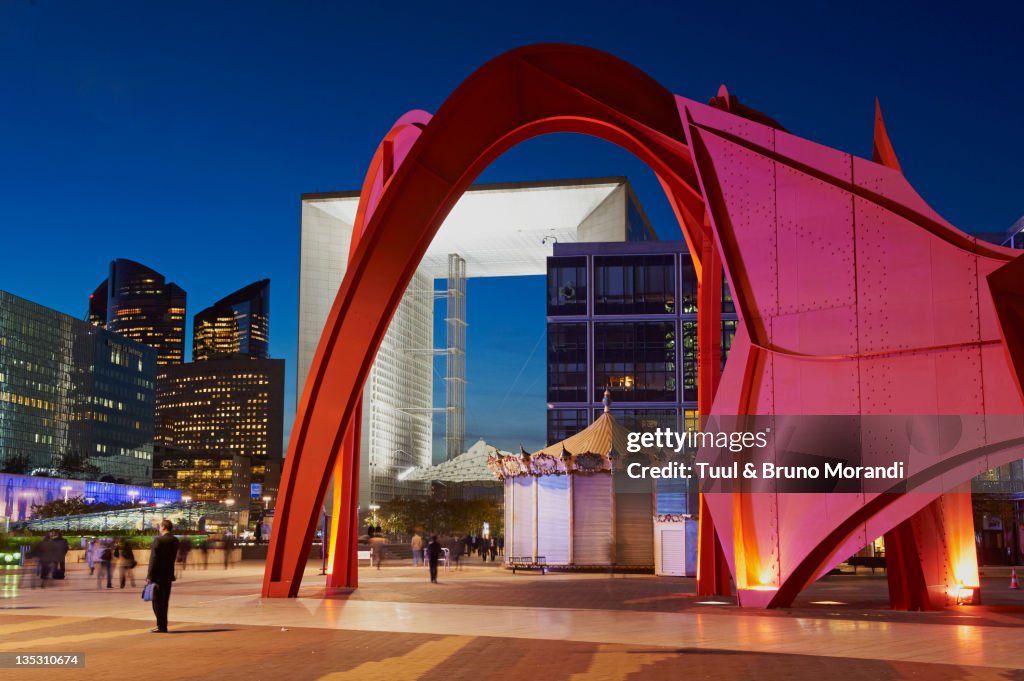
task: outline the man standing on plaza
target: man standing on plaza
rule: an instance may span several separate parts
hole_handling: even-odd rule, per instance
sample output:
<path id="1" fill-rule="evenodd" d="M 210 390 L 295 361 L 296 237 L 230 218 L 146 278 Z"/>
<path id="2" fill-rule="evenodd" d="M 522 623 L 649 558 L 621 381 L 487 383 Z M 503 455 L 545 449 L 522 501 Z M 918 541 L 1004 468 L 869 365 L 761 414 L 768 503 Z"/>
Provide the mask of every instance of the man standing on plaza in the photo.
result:
<path id="1" fill-rule="evenodd" d="M 427 553 L 430 577 L 431 583 L 437 583 L 437 577 L 438 563 L 442 553 L 442 548 L 438 540 L 436 535 L 433 535 L 427 547 Z"/>
<path id="2" fill-rule="evenodd" d="M 175 580 L 175 564 L 179 545 L 179 541 L 172 533 L 173 526 L 170 520 L 165 519 L 160 522 L 160 536 L 155 539 L 152 544 L 147 577 L 147 583 L 154 584 L 152 603 L 158 626 L 150 631 L 156 633 L 166 633 L 168 625 L 168 609 L 172 582 Z"/>

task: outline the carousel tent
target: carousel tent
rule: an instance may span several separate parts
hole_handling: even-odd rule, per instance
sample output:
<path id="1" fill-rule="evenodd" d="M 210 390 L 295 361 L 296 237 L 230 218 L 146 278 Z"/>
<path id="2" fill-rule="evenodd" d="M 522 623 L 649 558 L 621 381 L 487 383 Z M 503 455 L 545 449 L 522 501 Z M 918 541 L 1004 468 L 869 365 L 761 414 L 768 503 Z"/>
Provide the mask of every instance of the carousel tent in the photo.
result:
<path id="1" fill-rule="evenodd" d="M 505 493 L 506 562 L 519 558 L 543 559 L 550 566 L 651 568 L 655 567 L 654 548 L 655 488 L 652 479 L 632 479 L 623 472 L 631 461 L 652 462 L 660 458 L 655 450 L 630 454 L 626 449 L 628 430 L 616 421 L 607 410 L 586 429 L 566 439 L 531 454 L 522 451 L 520 455 L 491 455 L 488 464 L 495 478 L 503 481 Z"/>

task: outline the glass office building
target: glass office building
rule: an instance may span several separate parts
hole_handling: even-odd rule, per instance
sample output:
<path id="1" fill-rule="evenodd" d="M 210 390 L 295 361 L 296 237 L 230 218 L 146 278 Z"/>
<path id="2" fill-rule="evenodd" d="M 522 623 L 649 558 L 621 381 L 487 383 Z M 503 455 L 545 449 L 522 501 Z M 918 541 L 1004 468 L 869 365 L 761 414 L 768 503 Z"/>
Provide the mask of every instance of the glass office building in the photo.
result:
<path id="1" fill-rule="evenodd" d="M 601 402 L 606 386 L 612 390 L 616 418 L 629 428 L 651 427 L 651 420 L 661 426 L 673 428 L 696 422 L 697 394 L 697 278 L 685 242 L 650 241 L 644 242 L 555 244 L 554 255 L 548 259 L 548 442 L 557 442 L 587 427 L 603 408 Z M 723 367 L 738 319 L 727 286 L 723 286 L 721 339 Z"/>
<path id="2" fill-rule="evenodd" d="M 152 476 L 156 351 L 51 309 L 0 291 L 0 461 L 4 472 L 20 474 L 35 472 L 74 478 L 148 484 Z"/>
<path id="3" fill-rule="evenodd" d="M 630 430 L 651 430 L 661 427 L 679 430 L 697 427 L 697 278 L 685 241 L 648 241 L 644 242 L 556 244 L 547 264 L 547 312 L 548 316 L 547 363 L 548 391 L 547 438 L 550 445 L 585 429 L 603 411 L 602 399 L 606 386 L 612 393 L 614 419 Z M 687 507 L 685 483 L 678 481 L 659 481 L 657 513 L 684 513 Z M 727 286 L 723 285 L 721 337 L 723 366 L 736 329 L 737 317 Z"/>
<path id="4" fill-rule="evenodd" d="M 270 279 L 265 279 L 249 285 L 223 298 L 194 316 L 192 361 L 201 361 L 220 358 L 240 358 L 265 359 L 269 358 L 268 349 L 270 297 Z"/>
<path id="5" fill-rule="evenodd" d="M 139 263 L 124 258 L 111 261 L 108 279 L 100 284 L 90 297 L 88 316 L 89 321 L 130 339 L 154 348 L 157 352 L 157 364 L 181 364 L 184 360 L 186 292 L 176 284 L 167 283 L 163 275 Z M 98 302 L 106 290 L 106 306 Z M 105 325 L 98 321 L 105 313 Z"/>

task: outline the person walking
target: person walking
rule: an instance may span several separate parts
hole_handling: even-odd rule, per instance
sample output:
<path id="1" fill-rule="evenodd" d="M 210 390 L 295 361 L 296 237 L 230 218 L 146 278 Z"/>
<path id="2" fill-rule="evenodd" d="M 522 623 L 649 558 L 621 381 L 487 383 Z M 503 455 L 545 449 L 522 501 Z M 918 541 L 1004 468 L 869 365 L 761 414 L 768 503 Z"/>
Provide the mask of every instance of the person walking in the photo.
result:
<path id="1" fill-rule="evenodd" d="M 97 539 L 95 538 L 89 540 L 85 548 L 85 559 L 89 569 L 89 574 L 91 577 L 94 573 L 95 567 L 99 554 L 99 544 Z"/>
<path id="2" fill-rule="evenodd" d="M 430 577 L 431 583 L 437 583 L 438 562 L 442 554 L 442 548 L 436 535 L 433 535 L 427 547 L 427 553 Z"/>
<path id="3" fill-rule="evenodd" d="M 372 532 L 371 533 L 369 539 L 372 563 L 376 565 L 377 569 L 380 570 L 382 563 L 383 551 L 386 540 L 381 536 Z"/>
<path id="4" fill-rule="evenodd" d="M 113 556 L 112 547 L 106 539 L 101 545 L 100 552 L 98 560 L 99 564 L 99 568 L 97 571 L 97 588 L 101 587 L 103 578 L 105 573 L 107 583 L 106 588 L 112 589 L 112 576 L 111 569 Z"/>
<path id="5" fill-rule="evenodd" d="M 53 575 L 54 579 L 65 580 L 66 556 L 69 551 L 69 544 L 58 529 L 53 532 L 54 551 L 56 560 Z"/>
<path id="6" fill-rule="evenodd" d="M 411 540 L 410 545 L 412 553 L 413 565 L 415 567 L 419 567 L 423 565 L 423 553 L 424 543 L 420 528 L 416 528 Z"/>
<path id="7" fill-rule="evenodd" d="M 224 568 L 228 569 L 231 565 L 234 546 L 234 540 L 233 535 L 229 532 L 224 534 L 223 543 L 223 556 Z"/>
<path id="8" fill-rule="evenodd" d="M 454 563 L 456 570 L 462 570 L 462 559 L 465 549 L 465 544 L 463 540 L 457 537 L 456 537 L 451 546 L 451 559 Z"/>
<path id="9" fill-rule="evenodd" d="M 45 588 L 48 579 L 51 579 L 57 564 L 57 547 L 53 538 L 53 532 L 48 532 L 44 537 L 34 548 L 31 555 L 36 558 L 37 563 L 36 572 L 39 579 L 40 588 Z"/>
<path id="10" fill-rule="evenodd" d="M 137 585 L 134 578 L 134 569 L 137 564 L 130 541 L 120 541 L 115 550 L 115 555 L 119 572 L 119 580 L 120 588 L 124 589 L 128 581 L 133 588 Z"/>
<path id="11" fill-rule="evenodd" d="M 163 519 L 160 524 L 160 535 L 152 542 L 147 578 L 147 584 L 153 583 L 152 605 L 156 619 L 157 626 L 150 631 L 154 633 L 166 633 L 168 629 L 168 614 L 171 586 L 175 578 L 175 565 L 179 541 L 172 533 L 173 525 L 169 519 Z"/>
<path id="12" fill-rule="evenodd" d="M 192 546 L 191 542 L 186 536 L 180 540 L 177 555 L 177 561 L 179 570 L 177 576 L 181 577 L 187 566 L 188 559 Z"/>

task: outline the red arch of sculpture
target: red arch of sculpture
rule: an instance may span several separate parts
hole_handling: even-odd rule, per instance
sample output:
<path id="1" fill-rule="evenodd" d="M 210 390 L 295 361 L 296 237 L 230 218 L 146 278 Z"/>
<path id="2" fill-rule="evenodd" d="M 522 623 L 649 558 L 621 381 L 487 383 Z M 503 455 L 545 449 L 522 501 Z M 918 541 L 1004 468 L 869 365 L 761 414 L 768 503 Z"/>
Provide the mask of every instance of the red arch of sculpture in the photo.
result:
<path id="1" fill-rule="evenodd" d="M 433 118 L 419 111 L 402 118 L 377 150 L 363 189 L 348 269 L 325 326 L 299 406 L 286 461 L 262 593 L 268 597 L 295 596 L 332 472 L 335 479 L 335 509 L 328 586 L 356 586 L 354 554 L 360 399 L 363 383 L 403 291 L 442 221 L 474 178 L 501 153 L 529 137 L 556 132 L 584 133 L 618 144 L 647 163 L 660 179 L 694 256 L 700 281 L 699 370 L 701 412 L 725 414 L 915 414 L 1024 413 L 1018 388 L 1008 365 L 991 295 L 983 279 L 1014 257 L 1010 251 L 982 244 L 943 221 L 917 196 L 897 169 L 889 139 L 876 131 L 876 164 L 800 139 L 722 92 L 709 106 L 674 96 L 640 71 L 610 55 L 580 47 L 541 44 L 512 51 L 487 63 L 454 92 Z M 700 591 L 725 592 L 730 571 L 744 606 L 781 606 L 850 550 L 885 532 L 899 567 L 890 571 L 893 602 L 911 608 L 939 604 L 931 571 L 942 572 L 945 585 L 966 573 L 926 539 L 931 532 L 965 557 L 963 494 L 847 498 L 798 495 L 710 494 L 702 502 Z M 717 295 L 723 262 L 742 321 L 721 386 L 717 387 Z M 936 274 L 924 261 L 937 261 L 958 275 L 938 283 L 942 299 L 956 309 L 951 323 L 897 316 Z M 981 387 L 958 399 L 916 398 L 906 385 L 938 380 L 938 361 L 963 380 L 980 379 Z M 1016 458 L 1008 448 L 990 448 L 945 478 L 949 492 L 978 472 Z M 917 269 L 911 278 L 898 272 L 909 264 Z"/>

